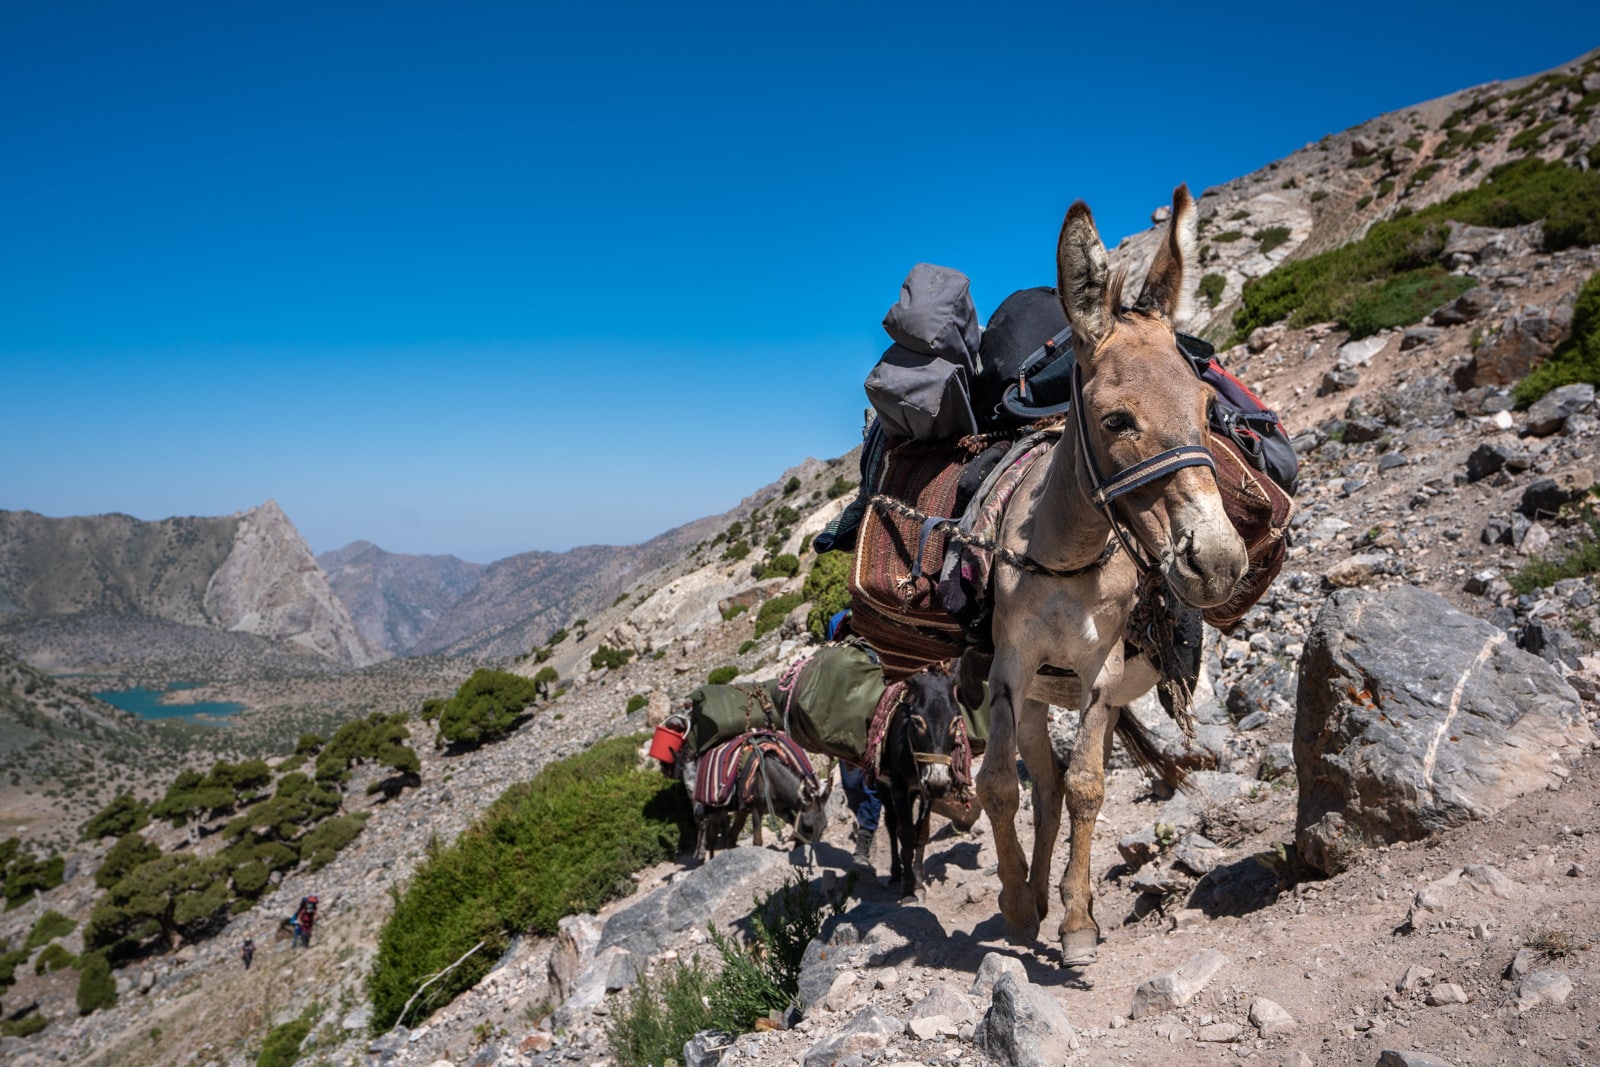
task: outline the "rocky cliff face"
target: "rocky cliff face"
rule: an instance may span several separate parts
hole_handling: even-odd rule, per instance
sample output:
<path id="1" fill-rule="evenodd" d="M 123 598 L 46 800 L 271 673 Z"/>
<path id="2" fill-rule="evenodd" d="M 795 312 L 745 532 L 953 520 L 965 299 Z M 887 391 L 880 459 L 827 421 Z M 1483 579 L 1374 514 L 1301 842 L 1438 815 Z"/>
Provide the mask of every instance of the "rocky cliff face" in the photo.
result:
<path id="1" fill-rule="evenodd" d="M 299 532 L 273 500 L 232 517 L 176 518 L 147 523 L 122 514 L 53 519 L 30 512 L 0 512 L 0 609 L 32 616 L 69 616 L 89 613 L 148 616 L 188 625 L 225 629 L 288 642 L 335 661 L 359 667 L 380 658 L 355 627 Z"/>
<path id="2" fill-rule="evenodd" d="M 206 589 L 205 605 L 212 618 L 223 628 L 288 641 L 329 658 L 361 667 L 380 658 L 356 628 L 342 602 L 335 595 L 307 544 L 274 500 L 243 514 L 230 553 L 213 575 Z"/>

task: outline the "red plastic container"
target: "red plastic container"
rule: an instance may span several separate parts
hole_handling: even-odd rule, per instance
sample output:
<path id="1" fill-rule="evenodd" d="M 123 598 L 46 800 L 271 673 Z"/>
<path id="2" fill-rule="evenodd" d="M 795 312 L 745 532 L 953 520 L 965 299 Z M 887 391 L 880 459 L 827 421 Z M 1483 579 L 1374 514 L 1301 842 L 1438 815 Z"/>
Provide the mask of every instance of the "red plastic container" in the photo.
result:
<path id="1" fill-rule="evenodd" d="M 669 724 L 664 723 L 655 729 L 649 751 L 650 756 L 665 764 L 670 764 L 676 762 L 677 754 L 684 744 L 686 731 L 679 731 Z"/>

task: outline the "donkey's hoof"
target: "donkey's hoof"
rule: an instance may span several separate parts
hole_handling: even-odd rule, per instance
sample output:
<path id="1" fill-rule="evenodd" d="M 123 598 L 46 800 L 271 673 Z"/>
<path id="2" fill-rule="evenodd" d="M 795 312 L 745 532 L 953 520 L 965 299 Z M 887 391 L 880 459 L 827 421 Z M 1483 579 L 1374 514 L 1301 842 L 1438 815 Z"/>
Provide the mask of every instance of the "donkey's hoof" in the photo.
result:
<path id="1" fill-rule="evenodd" d="M 1092 928 L 1065 932 L 1061 936 L 1062 966 L 1075 967 L 1087 966 L 1096 962 L 1098 954 L 1098 931 Z"/>
<path id="2" fill-rule="evenodd" d="M 1020 900 L 1022 906 L 1017 906 L 1006 890 L 1002 889 L 999 898 L 999 906 L 1005 921 L 1010 939 L 1017 944 L 1028 944 L 1037 938 L 1040 920 L 1032 902 L 1031 894 L 1025 893 L 1018 895 L 1015 899 Z"/>

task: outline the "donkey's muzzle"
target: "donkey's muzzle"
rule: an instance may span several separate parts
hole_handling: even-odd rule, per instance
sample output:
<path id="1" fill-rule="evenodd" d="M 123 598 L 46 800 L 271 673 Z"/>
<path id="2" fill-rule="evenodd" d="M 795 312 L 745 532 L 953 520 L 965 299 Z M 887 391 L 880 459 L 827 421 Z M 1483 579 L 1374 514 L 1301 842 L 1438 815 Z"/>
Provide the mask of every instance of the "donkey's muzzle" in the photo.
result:
<path id="1" fill-rule="evenodd" d="M 916 753 L 915 757 L 919 771 L 919 781 L 921 790 L 930 800 L 942 797 L 949 789 L 953 780 L 951 769 L 951 757 L 947 755 Z"/>

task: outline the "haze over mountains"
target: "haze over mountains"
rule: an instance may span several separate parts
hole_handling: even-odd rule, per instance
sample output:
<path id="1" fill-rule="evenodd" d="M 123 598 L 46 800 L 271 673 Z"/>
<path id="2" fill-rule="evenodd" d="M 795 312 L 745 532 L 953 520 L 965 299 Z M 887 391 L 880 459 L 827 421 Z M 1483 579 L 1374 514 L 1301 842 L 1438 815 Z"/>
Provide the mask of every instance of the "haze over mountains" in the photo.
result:
<path id="1" fill-rule="evenodd" d="M 598 610 L 638 577 L 667 563 L 716 529 L 721 517 L 709 517 L 672 529 L 638 546 L 582 546 L 563 552 L 530 551 L 482 565 L 449 556 L 397 554 L 363 541 L 318 555 L 317 560 L 366 641 L 389 655 L 452 654 L 511 656 L 524 654 L 573 617 Z"/>

